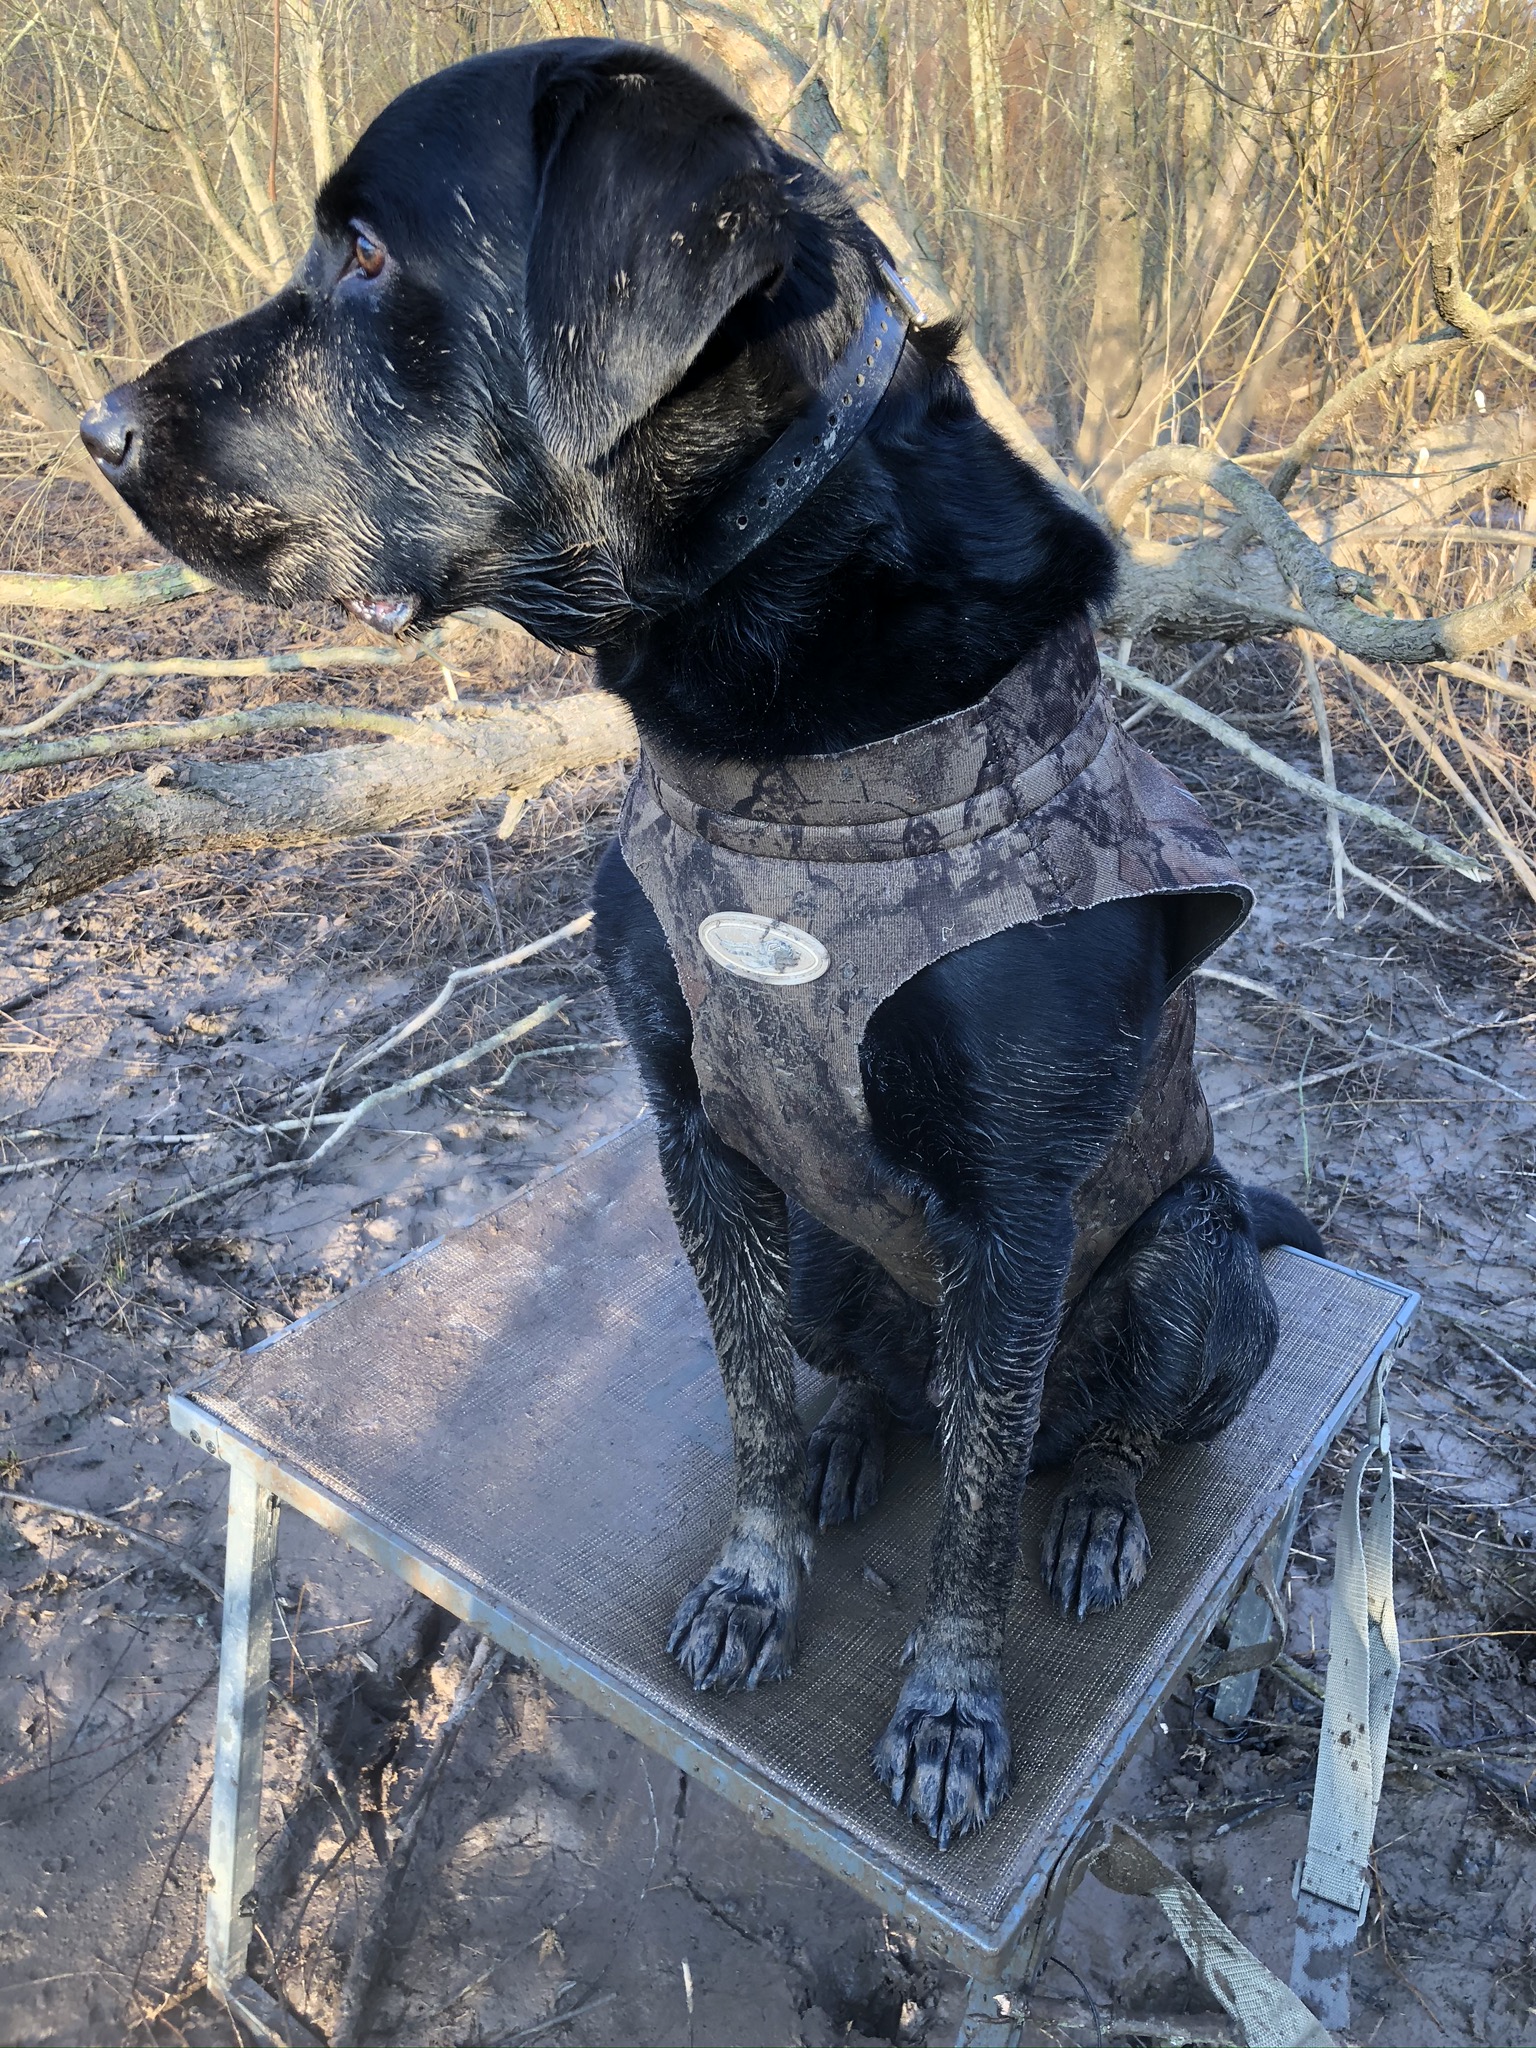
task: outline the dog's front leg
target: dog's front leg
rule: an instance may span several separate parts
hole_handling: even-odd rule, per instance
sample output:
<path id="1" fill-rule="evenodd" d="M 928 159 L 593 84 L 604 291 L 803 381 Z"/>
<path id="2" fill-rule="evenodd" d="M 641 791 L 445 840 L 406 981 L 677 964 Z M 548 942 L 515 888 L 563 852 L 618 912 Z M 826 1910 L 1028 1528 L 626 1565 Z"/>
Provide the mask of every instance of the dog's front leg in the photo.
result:
<path id="1" fill-rule="evenodd" d="M 1067 1257 L 1044 1250 L 1039 1237 L 1024 1253 L 996 1233 L 977 1230 L 952 1265 L 941 1296 L 937 1327 L 943 1481 L 941 1512 L 933 1546 L 927 1612 L 906 1648 L 912 1668 L 874 1754 L 875 1771 L 895 1800 L 931 1831 L 941 1846 L 985 1824 L 1007 1796 L 1011 1775 L 1011 1742 L 1002 1692 L 1001 1657 L 1017 1544 L 1020 1505 L 1039 1413 L 1042 1385 L 1057 1330 Z M 1063 1208 L 1059 1228 L 1045 1238 L 1069 1249 L 1071 1220 Z"/>
<path id="2" fill-rule="evenodd" d="M 810 1562 L 809 1522 L 804 1505 L 805 1441 L 794 1397 L 793 1358 L 788 1331 L 788 1227 L 784 1195 L 760 1170 L 720 1142 L 697 1107 L 689 1106 L 661 1119 L 661 1160 L 671 1206 L 710 1318 L 730 1414 L 734 1445 L 736 1500 L 732 1526 L 717 1563 L 680 1604 L 668 1645 L 697 1689 L 751 1687 L 786 1676 L 793 1662 L 799 1604 Z"/>

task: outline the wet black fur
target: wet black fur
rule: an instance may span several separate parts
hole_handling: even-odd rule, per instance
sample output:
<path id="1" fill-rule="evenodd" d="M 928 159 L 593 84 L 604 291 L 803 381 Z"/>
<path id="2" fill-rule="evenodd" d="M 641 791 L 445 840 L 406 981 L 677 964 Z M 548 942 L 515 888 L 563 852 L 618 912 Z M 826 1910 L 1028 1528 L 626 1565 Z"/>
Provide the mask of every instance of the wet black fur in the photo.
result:
<path id="1" fill-rule="evenodd" d="M 154 532 L 188 561 L 236 587 L 277 600 L 408 592 L 423 622 L 474 602 L 499 608 L 553 645 L 595 647 L 600 678 L 652 729 L 693 748 L 763 758 L 872 740 L 975 701 L 1053 626 L 1102 602 L 1113 578 L 1112 547 L 1090 519 L 1058 499 L 979 418 L 951 362 L 951 330 L 915 334 L 871 429 L 788 527 L 697 604 L 673 610 L 666 596 L 689 524 L 806 402 L 861 320 L 878 250 L 834 183 L 775 145 L 715 87 L 664 53 L 568 41 L 481 57 L 416 86 L 383 112 L 319 196 L 315 242 L 290 286 L 245 319 L 185 344 L 107 402 L 108 471 Z M 1158 1444 L 1210 1435 L 1238 1410 L 1269 1357 L 1276 1327 L 1257 1252 L 1281 1239 L 1318 1249 L 1310 1224 L 1277 1195 L 1251 1199 L 1216 1165 L 1191 1176 L 1143 1217 L 1062 1326 L 1072 1191 L 1101 1158 L 1134 1099 L 1169 981 L 1169 937 L 1155 901 L 1125 902 L 999 935 L 923 970 L 874 1016 L 862 1054 L 871 1119 L 889 1168 L 922 1198 L 946 1276 L 938 1310 L 924 1310 L 715 1137 L 701 1111 L 686 1009 L 659 925 L 614 848 L 597 877 L 598 951 L 654 1106 L 668 1191 L 712 1319 L 737 1442 L 738 1510 L 718 1565 L 681 1607 L 671 1642 L 697 1684 L 750 1685 L 788 1672 L 813 1529 L 873 1505 L 889 1428 L 938 1426 L 945 1476 L 927 1614 L 875 1766 L 893 1794 L 942 1840 L 983 1823 L 1007 1792 L 1012 1756 L 997 1674 L 1024 1482 L 1032 1463 L 1070 1466 L 1042 1561 L 1054 1598 L 1079 1615 L 1117 1603 L 1146 1570 L 1134 1481 Z M 808 1449 L 792 1396 L 792 1346 L 843 1385 Z M 357 220 L 389 251 L 376 281 L 345 268 Z"/>

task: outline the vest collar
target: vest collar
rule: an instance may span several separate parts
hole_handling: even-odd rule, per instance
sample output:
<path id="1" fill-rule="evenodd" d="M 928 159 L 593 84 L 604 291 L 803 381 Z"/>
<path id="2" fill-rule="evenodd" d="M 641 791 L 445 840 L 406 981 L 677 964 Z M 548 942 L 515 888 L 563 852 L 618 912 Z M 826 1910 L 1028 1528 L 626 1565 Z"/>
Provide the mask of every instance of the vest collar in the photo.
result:
<path id="1" fill-rule="evenodd" d="M 676 822 L 713 843 L 766 857 L 842 860 L 898 859 L 955 846 L 1017 822 L 1050 801 L 1095 758 L 1107 739 L 1110 724 L 1092 627 L 1081 617 L 1058 629 L 975 704 L 884 740 L 836 753 L 793 757 L 769 765 L 677 753 L 645 735 L 645 766 L 662 807 Z"/>

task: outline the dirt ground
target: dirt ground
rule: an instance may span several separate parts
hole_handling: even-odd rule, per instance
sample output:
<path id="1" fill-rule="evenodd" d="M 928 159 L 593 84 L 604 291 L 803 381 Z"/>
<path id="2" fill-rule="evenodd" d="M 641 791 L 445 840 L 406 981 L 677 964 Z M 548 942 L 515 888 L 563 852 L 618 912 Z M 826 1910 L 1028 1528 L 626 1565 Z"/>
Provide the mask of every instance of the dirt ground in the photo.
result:
<path id="1" fill-rule="evenodd" d="M 180 864 L 8 928 L 0 959 L 0 1277 L 71 1254 L 65 1269 L 0 1306 L 0 2039 L 32 2043 L 229 2043 L 238 2032 L 201 1986 L 199 1947 L 218 1612 L 193 1570 L 219 1580 L 222 1474 L 167 1427 L 167 1390 L 495 1203 L 535 1172 L 631 1116 L 639 1097 L 582 937 L 472 986 L 342 1092 L 342 1106 L 465 1048 L 553 995 L 565 1006 L 510 1069 L 491 1058 L 376 1109 L 312 1174 L 251 1181 L 140 1229 L 134 1219 L 287 1156 L 288 1140 L 255 1128 L 303 1112 L 303 1084 L 414 1013 L 453 967 L 497 955 L 577 914 L 620 787 L 615 774 L 546 797 L 503 842 L 491 814 L 338 849 Z M 1536 1727 L 1528 1684 L 1536 1648 L 1536 1276 L 1536 999 L 1531 926 L 1509 899 L 1399 862 L 1390 843 L 1353 834 L 1350 852 L 1458 930 L 1442 933 L 1356 884 L 1343 927 L 1328 917 L 1327 857 L 1316 815 L 1187 729 L 1149 721 L 1139 732 L 1203 794 L 1259 888 L 1259 911 L 1201 984 L 1201 1059 L 1227 1163 L 1304 1201 L 1338 1257 L 1412 1283 L 1427 1305 L 1394 1379 L 1403 1681 L 1355 1989 L 1354 2036 L 1375 2043 L 1536 2042 Z M 360 2038 L 438 2043 L 862 2043 L 953 2039 L 964 1989 L 834 1881 L 746 1830 L 717 1800 L 524 1670 L 507 1669 L 468 1723 L 427 1805 Z M 283 1541 L 257 1962 L 299 2015 L 329 2036 L 354 1943 L 373 1920 L 381 1860 L 459 1682 L 470 1645 L 395 1583 L 289 1516 Z M 1151 1837 L 1273 1969 L 1289 1967 L 1292 1868 L 1304 1840 L 1318 1716 L 1315 1700 L 1266 1674 L 1250 1722 L 1229 1731 L 1185 1685 L 1141 1748 L 1113 1806 Z M 1156 1909 L 1086 1883 L 1071 1906 L 1042 1994 L 1093 2002 L 1106 2039 L 1222 2037 Z M 1275 649 L 1209 675 L 1198 688 L 1276 750 L 1310 768 L 1316 754 L 1288 654 Z M 1321 1661 L 1335 1504 L 1353 1439 L 1343 1439 L 1311 1491 L 1289 1578 L 1294 1657 Z M 31 624 L 65 645 L 185 646 L 188 614 Z M 208 652 L 323 628 L 211 600 L 196 621 Z M 1408 807 L 1343 697 L 1335 705 L 1344 786 Z M 432 669 L 337 686 L 419 704 L 442 689 Z M 22 672 L 0 666 L 0 717 L 46 701 Z M 154 696 L 156 714 L 233 700 L 189 684 Z"/>

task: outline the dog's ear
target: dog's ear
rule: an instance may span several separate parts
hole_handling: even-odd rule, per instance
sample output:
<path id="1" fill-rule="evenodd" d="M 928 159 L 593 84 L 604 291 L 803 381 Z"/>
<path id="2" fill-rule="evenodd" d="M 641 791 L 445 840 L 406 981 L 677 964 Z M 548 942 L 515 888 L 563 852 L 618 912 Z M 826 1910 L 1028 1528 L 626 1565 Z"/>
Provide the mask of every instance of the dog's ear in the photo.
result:
<path id="1" fill-rule="evenodd" d="M 541 168 L 525 272 L 524 341 L 531 412 L 548 446 L 567 463 L 589 466 L 606 454 L 625 431 L 676 386 L 732 307 L 783 269 L 792 251 L 789 211 L 768 139 L 748 116 L 701 78 L 608 47 L 605 58 L 575 66 L 549 81 L 534 111 L 534 138 Z"/>

